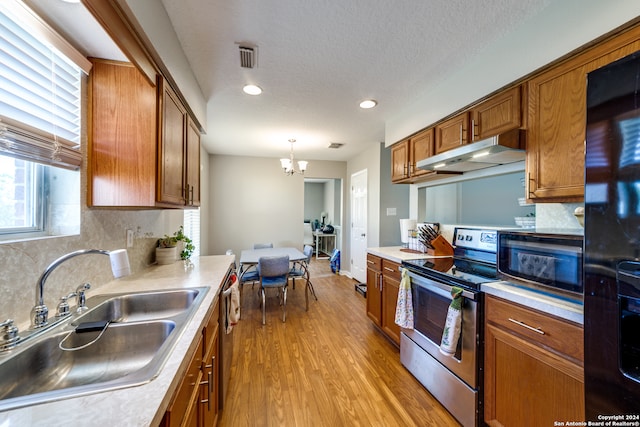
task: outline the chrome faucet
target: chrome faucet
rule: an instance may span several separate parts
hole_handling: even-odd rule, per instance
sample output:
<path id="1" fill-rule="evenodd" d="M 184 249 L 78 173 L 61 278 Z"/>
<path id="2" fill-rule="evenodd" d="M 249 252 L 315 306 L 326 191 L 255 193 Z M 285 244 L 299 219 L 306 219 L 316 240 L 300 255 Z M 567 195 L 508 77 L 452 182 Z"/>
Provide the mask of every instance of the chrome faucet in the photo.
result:
<path id="1" fill-rule="evenodd" d="M 100 250 L 96 249 L 83 249 L 66 254 L 52 262 L 45 270 L 40 277 L 36 285 L 36 296 L 35 305 L 31 311 L 32 329 L 42 328 L 48 324 L 48 309 L 44 302 L 43 291 L 44 293 L 44 284 L 51 272 L 65 261 L 80 255 L 91 254 L 100 254 L 110 256 L 111 262 L 112 272 L 115 278 L 123 277 L 131 273 L 128 259 L 126 254 L 126 250 L 122 249 L 113 251 Z M 77 291 L 79 293 L 84 286 L 83 284 Z M 84 300 L 84 291 L 86 288 L 82 290 L 82 297 Z"/>

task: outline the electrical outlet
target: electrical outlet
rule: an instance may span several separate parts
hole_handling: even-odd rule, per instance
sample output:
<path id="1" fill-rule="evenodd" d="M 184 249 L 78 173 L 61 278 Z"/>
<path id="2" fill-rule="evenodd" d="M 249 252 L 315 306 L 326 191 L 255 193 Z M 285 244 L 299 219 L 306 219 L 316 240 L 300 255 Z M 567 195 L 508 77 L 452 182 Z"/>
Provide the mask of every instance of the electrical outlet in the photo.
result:
<path id="1" fill-rule="evenodd" d="M 133 230 L 129 229 L 127 229 L 126 232 L 126 244 L 127 248 L 129 248 L 133 247 L 134 237 L 134 235 Z"/>

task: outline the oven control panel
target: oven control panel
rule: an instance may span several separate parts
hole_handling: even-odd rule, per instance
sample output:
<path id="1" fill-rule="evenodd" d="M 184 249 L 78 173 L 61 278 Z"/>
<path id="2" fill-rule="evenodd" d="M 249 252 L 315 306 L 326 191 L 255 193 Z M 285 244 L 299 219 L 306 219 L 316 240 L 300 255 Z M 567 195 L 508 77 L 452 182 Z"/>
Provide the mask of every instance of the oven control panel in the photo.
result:
<path id="1" fill-rule="evenodd" d="M 453 245 L 470 249 L 475 249 L 493 252 L 497 252 L 497 230 L 486 229 L 456 228 L 454 234 Z"/>

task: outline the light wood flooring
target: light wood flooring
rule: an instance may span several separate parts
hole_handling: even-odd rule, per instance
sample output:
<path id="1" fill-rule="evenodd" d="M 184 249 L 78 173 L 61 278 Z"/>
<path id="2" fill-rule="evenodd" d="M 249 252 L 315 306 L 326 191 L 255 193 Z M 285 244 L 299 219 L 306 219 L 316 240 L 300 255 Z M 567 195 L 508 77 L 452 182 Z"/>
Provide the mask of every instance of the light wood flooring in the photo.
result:
<path id="1" fill-rule="evenodd" d="M 331 273 L 328 261 L 313 259 L 311 267 L 311 278 L 319 300 L 311 299 L 308 313 L 304 309 L 304 281 L 296 280 L 296 290 L 289 285 L 286 322 L 282 323 L 282 312 L 274 289 L 267 295 L 266 307 L 267 313 L 266 325 L 262 325 L 258 288 L 245 287 L 242 304 L 242 319 L 234 330 L 234 358 L 232 363 L 230 384 L 225 406 L 218 423 L 221 427 L 241 426 L 457 426 L 457 422 L 418 382 L 399 362 L 399 350 L 376 329 L 366 315 L 365 299 L 353 289 L 356 281 Z"/>

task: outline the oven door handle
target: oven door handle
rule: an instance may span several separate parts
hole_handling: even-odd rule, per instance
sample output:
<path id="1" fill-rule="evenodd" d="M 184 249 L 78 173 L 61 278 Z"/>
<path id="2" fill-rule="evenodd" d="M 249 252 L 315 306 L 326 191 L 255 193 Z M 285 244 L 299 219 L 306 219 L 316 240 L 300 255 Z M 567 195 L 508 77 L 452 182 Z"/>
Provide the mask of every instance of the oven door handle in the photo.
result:
<path id="1" fill-rule="evenodd" d="M 429 278 L 413 273 L 410 270 L 409 275 L 412 281 L 416 283 L 416 286 L 419 286 L 428 289 L 428 290 L 446 298 L 452 299 L 451 292 L 453 286 L 443 283 L 437 281 L 433 279 Z M 477 299 L 476 295 L 478 294 L 463 289 L 462 296 L 470 300 L 474 301 Z"/>

